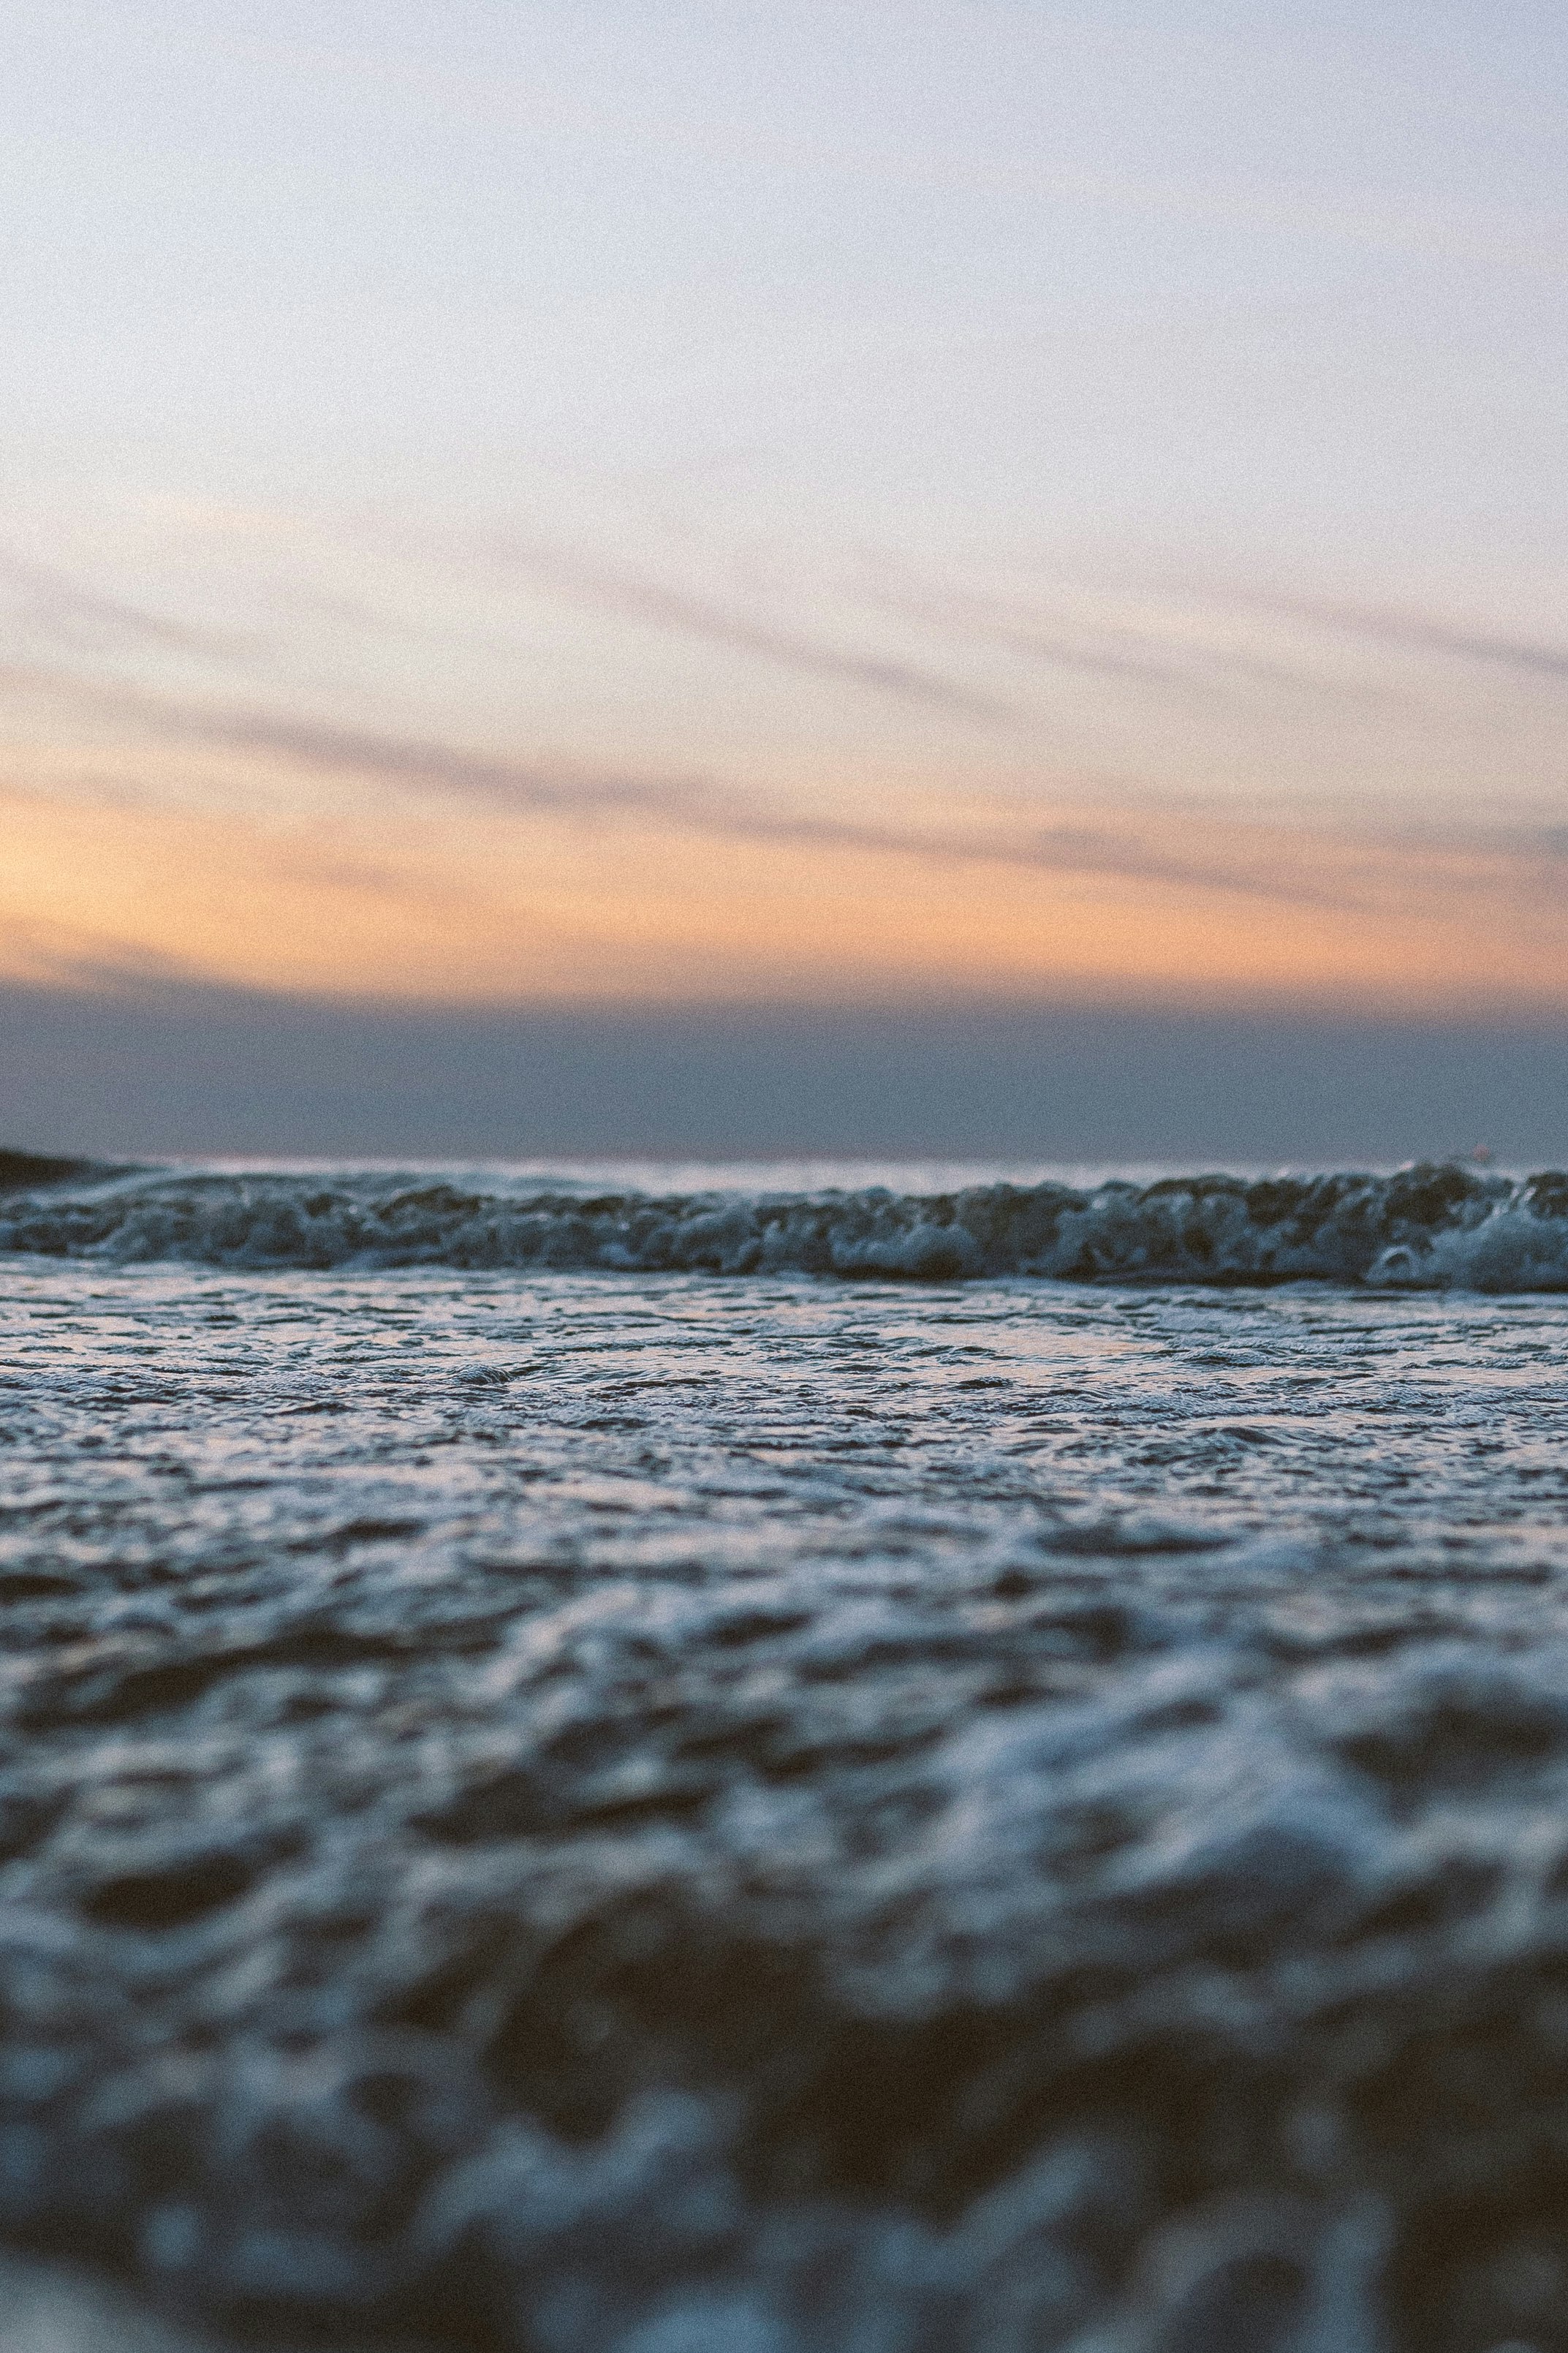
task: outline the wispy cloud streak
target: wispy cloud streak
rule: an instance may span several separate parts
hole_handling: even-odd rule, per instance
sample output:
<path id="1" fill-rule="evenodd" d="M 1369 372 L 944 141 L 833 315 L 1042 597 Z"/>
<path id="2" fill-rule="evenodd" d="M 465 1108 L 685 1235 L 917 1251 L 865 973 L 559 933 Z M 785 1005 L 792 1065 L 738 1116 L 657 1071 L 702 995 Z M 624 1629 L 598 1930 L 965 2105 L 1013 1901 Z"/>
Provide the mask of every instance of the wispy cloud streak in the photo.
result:
<path id="1" fill-rule="evenodd" d="M 653 627 L 679 632 L 793 670 L 991 725 L 1016 725 L 1024 714 L 1015 706 L 907 660 L 837 646 L 757 618 L 715 600 L 613 567 L 595 564 L 568 554 L 496 535 L 486 539 L 480 551 L 491 563 L 575 601 Z"/>
<path id="2" fill-rule="evenodd" d="M 1431 616 L 1330 599 L 1278 594 L 1258 593 L 1229 598 L 1287 617 L 1383 644 L 1452 656 L 1465 662 L 1498 666 L 1537 677 L 1568 682 L 1568 646 L 1486 630 L 1463 628 Z"/>
<path id="3" fill-rule="evenodd" d="M 0 548 L 0 580 L 7 581 L 25 597 L 24 617 L 58 642 L 111 641 L 226 661 L 247 649 L 242 640 L 189 622 L 148 610 L 127 600 L 105 593 L 59 570 Z"/>

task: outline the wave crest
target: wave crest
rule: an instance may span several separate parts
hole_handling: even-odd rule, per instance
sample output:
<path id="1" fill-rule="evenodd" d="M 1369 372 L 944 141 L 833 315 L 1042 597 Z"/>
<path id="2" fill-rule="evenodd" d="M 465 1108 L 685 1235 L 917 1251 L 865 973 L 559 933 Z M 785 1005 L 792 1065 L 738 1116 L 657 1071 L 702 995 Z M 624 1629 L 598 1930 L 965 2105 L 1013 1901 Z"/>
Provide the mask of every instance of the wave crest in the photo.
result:
<path id="1" fill-rule="evenodd" d="M 1251 1180 L 1218 1173 L 1093 1186 L 984 1184 L 944 1194 L 904 1194 L 883 1188 L 803 1193 L 589 1191 L 504 1178 L 470 1183 L 348 1173 L 329 1175 L 148 1173 L 109 1180 L 38 1182 L 0 1201 L 0 1251 L 131 1262 L 163 1260 L 234 1268 L 330 1270 L 408 1267 L 813 1275 L 929 1282 L 1021 1275 L 1065 1281 L 1266 1284 L 1310 1280 L 1394 1289 L 1460 1288 L 1495 1293 L 1568 1290 L 1568 1176 L 1553 1171 L 1517 1179 L 1457 1164 L 1429 1164 L 1383 1176 L 1354 1172 Z"/>

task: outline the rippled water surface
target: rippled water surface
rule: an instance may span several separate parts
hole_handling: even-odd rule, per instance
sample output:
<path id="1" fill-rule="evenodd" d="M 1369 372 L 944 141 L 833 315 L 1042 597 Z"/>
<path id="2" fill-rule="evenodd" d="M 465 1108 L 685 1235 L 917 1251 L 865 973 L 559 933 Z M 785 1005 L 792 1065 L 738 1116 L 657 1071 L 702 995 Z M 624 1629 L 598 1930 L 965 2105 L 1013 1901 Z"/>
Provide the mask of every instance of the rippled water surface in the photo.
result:
<path id="1" fill-rule="evenodd" d="M 909 1286 L 776 1274 L 234 1268 L 0 1258 L 0 2224 L 13 2243 L 90 2256 L 219 2328 L 426 2337 L 561 2353 L 1468 2353 L 1568 2347 L 1568 1302 L 1327 1288 L 1098 1288 L 1018 1278 Z"/>

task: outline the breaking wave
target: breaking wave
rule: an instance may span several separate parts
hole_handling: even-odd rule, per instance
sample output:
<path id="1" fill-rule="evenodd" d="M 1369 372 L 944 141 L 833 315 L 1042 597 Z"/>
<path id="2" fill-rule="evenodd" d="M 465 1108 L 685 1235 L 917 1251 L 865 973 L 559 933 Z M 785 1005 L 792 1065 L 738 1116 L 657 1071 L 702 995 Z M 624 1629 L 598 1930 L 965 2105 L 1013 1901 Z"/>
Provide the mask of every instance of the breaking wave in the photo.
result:
<path id="1" fill-rule="evenodd" d="M 949 1281 L 977 1277 L 1255 1285 L 1310 1280 L 1399 1289 L 1463 1289 L 1491 1293 L 1568 1291 L 1568 1175 L 1552 1171 L 1520 1178 L 1454 1163 L 1418 1165 L 1388 1176 L 1352 1172 L 1260 1178 L 1206 1174 L 1091 1185 L 986 1183 L 942 1193 L 901 1193 L 879 1185 L 853 1190 L 647 1192 L 496 1174 L 468 1179 L 354 1171 L 318 1173 L 123 1171 L 0 1154 L 0 1252 L 119 1262 L 172 1261 L 242 1269 L 517 1269 Z"/>

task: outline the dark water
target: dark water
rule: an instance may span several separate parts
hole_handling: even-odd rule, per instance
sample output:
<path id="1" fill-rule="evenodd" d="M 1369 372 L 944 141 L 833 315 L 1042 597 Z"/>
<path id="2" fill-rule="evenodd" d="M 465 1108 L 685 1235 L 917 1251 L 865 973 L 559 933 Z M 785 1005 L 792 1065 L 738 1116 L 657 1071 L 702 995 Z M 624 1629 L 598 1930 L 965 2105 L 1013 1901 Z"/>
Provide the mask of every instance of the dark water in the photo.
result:
<path id="1" fill-rule="evenodd" d="M 88 2257 L 221 2330 L 425 2337 L 530 2353 L 1479 2353 L 1568 2344 L 1568 1300 L 1398 1285 L 1375 1252 L 1357 1282 L 1088 1284 L 998 1275 L 914 1285 L 756 1268 L 736 1274 L 451 1265 L 285 1264 L 282 1242 L 434 1180 L 134 1179 L 137 1248 L 87 1231 L 114 1187 L 13 1195 L 0 1287 L 0 2232 L 16 2245 Z M 1462 1171 L 1458 1203 L 1383 1252 L 1546 1212 Z"/>

